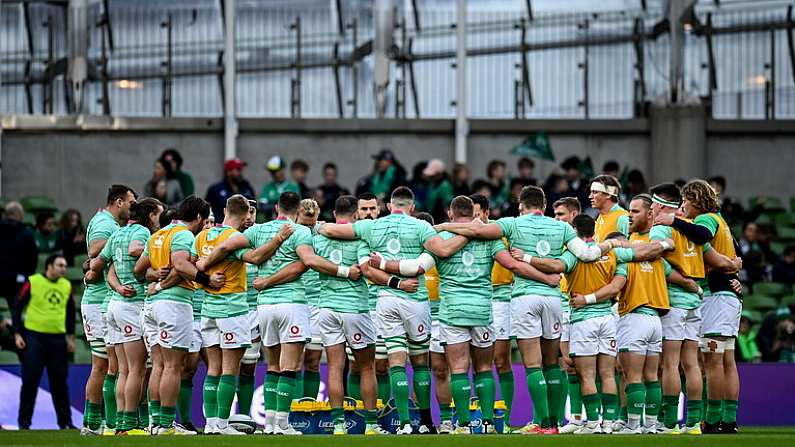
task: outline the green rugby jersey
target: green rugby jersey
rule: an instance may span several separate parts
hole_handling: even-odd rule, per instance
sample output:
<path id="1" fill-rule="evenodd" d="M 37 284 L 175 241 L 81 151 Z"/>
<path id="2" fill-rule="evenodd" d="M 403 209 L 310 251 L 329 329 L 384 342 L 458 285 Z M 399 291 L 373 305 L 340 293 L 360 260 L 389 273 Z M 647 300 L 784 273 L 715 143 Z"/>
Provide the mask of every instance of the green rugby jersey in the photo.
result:
<path id="1" fill-rule="evenodd" d="M 511 246 L 518 248 L 533 256 L 548 257 L 556 258 L 562 255 L 567 243 L 576 238 L 576 234 L 573 228 L 568 224 L 543 215 L 530 213 L 517 217 L 506 217 L 495 221 L 500 227 L 504 236 L 509 240 Z M 555 296 L 562 297 L 559 287 L 551 287 L 545 284 L 517 275 L 514 279 L 514 285 L 512 293 L 513 298 L 528 295 Z"/>
<path id="2" fill-rule="evenodd" d="M 368 280 L 366 280 L 366 284 L 368 291 L 368 307 L 370 312 L 375 312 L 377 304 L 379 290 L 378 286 L 372 283 Z M 357 254 L 359 263 L 366 258 L 369 258 L 370 253 L 369 247 L 366 242 L 359 240 L 357 247 Z"/>
<path id="3" fill-rule="evenodd" d="M 175 232 L 171 238 L 169 256 L 182 251 L 186 252 L 190 256 L 193 245 L 194 235 L 183 223 L 175 221 L 159 231 L 166 232 L 178 226 L 182 228 Z M 192 305 L 193 298 L 195 290 L 177 285 L 163 289 L 151 297 L 151 301 L 173 301 Z M 149 257 L 150 245 L 154 242 L 150 240 L 146 245 L 144 251 L 144 255 Z"/>
<path id="4" fill-rule="evenodd" d="M 90 248 L 91 243 L 97 240 L 107 240 L 121 227 L 110 212 L 104 209 L 100 209 L 92 218 L 88 224 L 86 232 L 86 240 L 87 248 Z M 103 305 L 103 313 L 107 308 L 107 301 L 109 297 L 110 290 L 104 277 L 93 283 L 87 284 L 84 291 L 81 302 L 82 304 L 97 305 Z M 107 273 L 107 265 L 104 272 Z"/>
<path id="5" fill-rule="evenodd" d="M 276 252 L 270 259 L 259 266 L 258 276 L 268 277 L 274 274 L 294 262 L 300 260 L 296 250 L 303 245 L 312 246 L 312 240 L 311 231 L 304 226 L 296 224 L 286 219 L 279 219 L 268 222 L 254 225 L 246 230 L 243 234 L 249 242 L 249 248 L 255 248 L 260 247 L 272 239 L 284 224 L 290 224 L 294 227 L 294 231 L 288 239 L 284 241 Z M 305 286 L 303 278 L 299 276 L 295 280 L 269 288 L 258 293 L 258 305 L 289 303 L 306 304 Z"/>
<path id="6" fill-rule="evenodd" d="M 316 305 L 320 308 L 324 308 L 343 313 L 365 313 L 369 311 L 368 288 L 364 279 L 355 280 L 319 273 L 319 288 L 318 292 L 319 300 Z M 313 237 L 313 243 L 316 254 L 329 260 L 334 264 L 348 267 L 359 264 L 359 249 L 362 241 L 354 240 L 344 240 L 332 239 L 318 234 Z"/>
<path id="7" fill-rule="evenodd" d="M 366 242 L 370 251 L 379 252 L 385 261 L 395 260 L 414 259 L 424 252 L 423 246 L 427 241 L 436 236 L 436 232 L 429 223 L 412 217 L 400 212 L 394 212 L 390 215 L 374 220 L 360 220 L 352 225 L 356 236 Z M 428 293 L 423 276 L 421 274 L 418 278 L 419 284 L 418 291 L 412 294 L 396 289 L 390 289 L 385 286 L 377 286 L 378 291 L 388 290 L 390 294 L 406 299 L 418 301 L 428 301 Z"/>
<path id="8" fill-rule="evenodd" d="M 208 290 L 200 285 L 196 288 L 204 288 L 201 316 L 207 318 L 227 318 L 247 314 L 249 309 L 247 298 L 247 291 L 244 287 L 248 280 L 245 269 L 245 263 L 238 257 L 238 253 L 231 253 L 223 260 L 209 269 L 210 273 L 221 267 L 225 276 L 225 282 L 220 290 Z M 191 255 L 198 259 L 200 250 L 204 252 L 211 251 L 216 240 L 222 241 L 241 233 L 231 227 L 222 225 L 218 225 L 202 232 L 194 240 L 191 250 Z"/>
<path id="9" fill-rule="evenodd" d="M 436 260 L 440 283 L 440 301 L 438 319 L 447 325 L 464 327 L 487 326 L 492 322 L 492 306 L 491 273 L 495 256 L 506 248 L 501 240 L 471 240 L 460 250 L 447 258 L 437 258 Z M 445 240 L 452 238 L 454 234 L 447 232 L 441 232 L 440 237 Z"/>
<path id="10" fill-rule="evenodd" d="M 135 288 L 136 294 L 132 297 L 124 297 L 110 288 L 110 300 L 137 302 L 143 302 L 145 298 L 145 283 L 137 280 L 134 275 L 133 271 L 138 258 L 134 257 L 129 254 L 129 248 L 133 241 L 137 241 L 141 243 L 145 246 L 147 241 L 150 236 L 150 230 L 144 226 L 136 223 L 132 223 L 115 232 L 108 240 L 99 256 L 104 260 L 106 265 L 113 264 L 119 282 L 124 286 L 131 286 Z"/>
<path id="11" fill-rule="evenodd" d="M 254 287 L 253 283 L 257 277 L 258 270 L 258 266 L 254 264 L 246 263 L 247 291 L 247 303 L 250 310 L 256 310 L 257 306 L 257 302 L 258 292 Z"/>
<path id="12" fill-rule="evenodd" d="M 194 321 L 200 321 L 202 316 L 203 304 L 205 296 L 205 291 L 201 287 L 197 287 L 194 292 L 192 300 L 193 316 Z"/>

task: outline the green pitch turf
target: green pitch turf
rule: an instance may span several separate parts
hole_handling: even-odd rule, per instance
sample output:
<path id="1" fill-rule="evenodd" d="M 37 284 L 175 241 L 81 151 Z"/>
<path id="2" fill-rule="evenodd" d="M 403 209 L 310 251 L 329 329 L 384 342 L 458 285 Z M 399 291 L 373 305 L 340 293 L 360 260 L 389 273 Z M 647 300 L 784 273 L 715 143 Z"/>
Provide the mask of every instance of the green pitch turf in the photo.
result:
<path id="1" fill-rule="evenodd" d="M 116 438 L 112 437 L 81 437 L 76 431 L 67 433 L 56 431 L 0 431 L 0 446 L 95 446 L 106 447 L 110 445 L 129 446 L 146 446 L 191 447 L 195 446 L 232 447 L 260 446 L 277 447 L 295 447 L 299 442 L 312 447 L 341 447 L 404 446 L 414 443 L 421 443 L 428 447 L 507 447 L 532 445 L 547 446 L 619 447 L 640 445 L 673 447 L 680 446 L 711 446 L 722 447 L 741 446 L 745 447 L 763 445 L 776 446 L 795 445 L 795 427 L 780 428 L 745 428 L 742 434 L 734 436 L 713 435 L 696 437 L 683 435 L 675 436 L 667 435 L 645 436 L 628 435 L 624 436 L 596 435 L 582 436 L 568 435 L 546 436 L 501 435 L 487 436 L 480 435 L 462 436 L 413 436 L 409 437 L 385 436 L 374 437 L 354 436 L 340 436 L 274 437 L 256 436 L 238 437 L 222 436 L 160 437 L 156 439 L 149 437 Z"/>

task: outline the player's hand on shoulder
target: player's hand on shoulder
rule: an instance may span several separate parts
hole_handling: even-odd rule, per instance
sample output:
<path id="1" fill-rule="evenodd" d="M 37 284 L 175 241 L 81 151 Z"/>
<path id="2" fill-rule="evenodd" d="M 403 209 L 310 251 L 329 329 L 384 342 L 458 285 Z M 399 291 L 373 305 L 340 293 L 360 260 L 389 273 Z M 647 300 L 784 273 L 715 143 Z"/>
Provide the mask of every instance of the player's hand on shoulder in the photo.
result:
<path id="1" fill-rule="evenodd" d="M 277 233 L 277 237 L 278 237 L 280 243 L 285 241 L 292 235 L 295 230 L 295 228 L 290 223 L 283 225 L 282 226 Z"/>
<path id="2" fill-rule="evenodd" d="M 672 226 L 675 217 L 673 214 L 661 213 L 656 215 L 654 221 L 654 225 Z"/>

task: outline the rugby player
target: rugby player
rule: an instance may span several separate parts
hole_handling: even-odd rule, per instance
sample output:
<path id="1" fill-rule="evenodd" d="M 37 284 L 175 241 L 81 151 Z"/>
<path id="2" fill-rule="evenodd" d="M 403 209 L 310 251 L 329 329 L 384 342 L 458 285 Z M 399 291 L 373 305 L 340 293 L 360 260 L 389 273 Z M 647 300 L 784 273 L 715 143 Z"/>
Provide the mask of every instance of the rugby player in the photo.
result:
<path id="1" fill-rule="evenodd" d="M 306 299 L 310 310 L 310 330 L 311 338 L 305 347 L 303 362 L 303 372 L 301 377 L 296 379 L 296 396 L 317 399 L 320 381 L 319 367 L 323 349 L 322 338 L 318 323 L 319 313 L 318 302 L 320 298 L 320 285 L 319 272 L 313 269 L 308 269 L 301 278 L 304 283 Z M 316 232 L 316 227 L 320 212 L 320 206 L 312 199 L 302 199 L 296 223 L 310 229 L 313 236 Z"/>
<path id="2" fill-rule="evenodd" d="M 589 197 L 591 202 L 591 206 L 599 212 L 596 222 L 595 239 L 598 242 L 605 240 L 607 235 L 613 232 L 619 232 L 628 236 L 629 219 L 627 210 L 623 209 L 618 203 L 621 188 L 620 183 L 616 178 L 610 175 L 600 175 L 592 178 Z"/>
<path id="3" fill-rule="evenodd" d="M 84 419 L 81 435 L 103 435 L 102 425 L 104 415 L 107 428 L 115 428 L 116 407 L 115 398 L 115 384 L 117 367 L 115 355 L 106 346 L 106 327 L 102 314 L 102 309 L 109 297 L 109 290 L 105 278 L 100 278 L 86 284 L 81 303 L 81 311 L 86 338 L 91 348 L 92 356 L 92 368 L 86 384 L 86 404 L 84 410 Z M 130 207 L 136 198 L 133 189 L 123 185 L 112 185 L 108 191 L 105 208 L 99 210 L 89 222 L 86 231 L 87 252 L 89 260 L 99 256 L 109 237 L 119 229 L 121 224 L 126 224 L 129 217 Z M 103 415 L 103 402 L 105 410 Z"/>
<path id="4" fill-rule="evenodd" d="M 254 391 L 256 366 L 261 354 L 261 339 L 257 316 L 257 297 L 258 293 L 253 284 L 257 276 L 258 266 L 251 263 L 246 263 L 247 291 L 248 317 L 251 334 L 251 345 L 246 350 L 241 361 L 240 373 L 238 379 L 237 392 L 238 414 L 250 415 Z M 257 201 L 248 199 L 249 211 L 243 225 L 243 231 L 253 226 L 256 221 L 257 211 Z"/>

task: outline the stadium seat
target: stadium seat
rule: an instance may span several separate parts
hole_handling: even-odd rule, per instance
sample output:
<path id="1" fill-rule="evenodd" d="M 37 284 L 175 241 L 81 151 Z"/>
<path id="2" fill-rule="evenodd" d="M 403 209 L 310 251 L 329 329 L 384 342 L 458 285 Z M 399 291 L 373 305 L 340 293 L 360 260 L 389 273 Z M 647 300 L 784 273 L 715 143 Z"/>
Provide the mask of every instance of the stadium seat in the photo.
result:
<path id="1" fill-rule="evenodd" d="M 767 211 L 781 211 L 785 210 L 783 203 L 781 199 L 777 197 L 767 196 L 757 196 L 750 199 L 750 205 L 752 209 L 758 206 Z"/>
<path id="2" fill-rule="evenodd" d="M 795 242 L 795 228 L 787 226 L 778 226 L 776 229 L 777 236 L 777 240 L 782 241 L 791 242 Z"/>
<path id="3" fill-rule="evenodd" d="M 778 307 L 778 303 L 776 299 L 767 296 L 755 294 L 745 297 L 743 301 L 743 305 L 747 310 L 763 311 L 772 310 Z"/>
<path id="4" fill-rule="evenodd" d="M 770 243 L 770 245 L 771 251 L 775 254 L 779 256 L 783 255 L 783 254 L 785 250 L 789 244 L 785 242 L 775 241 L 774 241 Z"/>
<path id="5" fill-rule="evenodd" d="M 794 213 L 795 213 L 795 196 L 792 196 L 790 199 L 790 211 Z"/>
<path id="6" fill-rule="evenodd" d="M 780 305 L 785 306 L 795 305 L 795 295 L 784 296 L 780 301 Z"/>
<path id="7" fill-rule="evenodd" d="M 88 257 L 88 255 L 86 254 L 81 254 L 79 255 L 75 255 L 74 260 L 74 266 L 82 268 L 82 265 Z"/>
<path id="8" fill-rule="evenodd" d="M 15 365 L 19 364 L 19 359 L 16 353 L 12 351 L 0 350 L 0 365 Z"/>
<path id="9" fill-rule="evenodd" d="M 747 314 L 747 316 L 753 324 L 759 323 L 762 321 L 763 315 L 761 312 L 757 311 L 744 311 L 743 314 Z"/>
<path id="10" fill-rule="evenodd" d="M 771 297 L 776 298 L 780 298 L 784 296 L 792 293 L 792 288 L 786 284 L 773 282 L 762 282 L 753 284 L 752 288 L 754 295 L 762 295 Z"/>
<path id="11" fill-rule="evenodd" d="M 57 211 L 57 207 L 52 199 L 48 197 L 38 196 L 29 196 L 21 199 L 20 203 L 27 213 L 36 213 L 46 211 Z"/>
<path id="12" fill-rule="evenodd" d="M 783 213 L 778 213 L 775 218 L 775 223 L 778 228 L 785 227 L 790 227 L 795 228 L 795 212 L 787 212 Z"/>
<path id="13" fill-rule="evenodd" d="M 72 282 L 82 282 L 84 276 L 82 270 L 78 265 L 74 267 L 68 267 L 66 271 L 66 278 Z"/>

